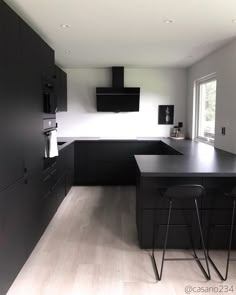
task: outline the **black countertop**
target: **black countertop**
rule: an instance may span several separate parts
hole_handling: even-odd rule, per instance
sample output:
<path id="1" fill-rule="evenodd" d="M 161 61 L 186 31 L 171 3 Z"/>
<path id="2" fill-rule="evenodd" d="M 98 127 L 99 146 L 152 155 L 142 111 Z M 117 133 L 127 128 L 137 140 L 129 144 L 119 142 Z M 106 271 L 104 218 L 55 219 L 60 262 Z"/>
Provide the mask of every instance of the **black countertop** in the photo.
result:
<path id="1" fill-rule="evenodd" d="M 59 152 L 66 147 L 75 141 L 120 141 L 131 141 L 154 140 L 161 141 L 177 151 L 182 155 L 134 155 L 139 169 L 142 176 L 179 177 L 205 176 L 214 177 L 236 177 L 236 155 L 217 149 L 207 144 L 202 143 L 189 140 L 176 140 L 167 138 L 153 137 L 142 137 L 127 139 L 129 138 L 118 138 L 90 137 L 59 137 L 58 141 L 67 142 L 63 145 L 59 146 Z"/>
<path id="2" fill-rule="evenodd" d="M 181 153 L 183 155 L 134 155 L 139 169 L 142 176 L 178 177 L 191 177 L 195 176 L 216 177 L 236 177 L 236 155 L 217 149 L 209 145 L 202 143 L 189 140 L 159 139 L 163 142 Z"/>

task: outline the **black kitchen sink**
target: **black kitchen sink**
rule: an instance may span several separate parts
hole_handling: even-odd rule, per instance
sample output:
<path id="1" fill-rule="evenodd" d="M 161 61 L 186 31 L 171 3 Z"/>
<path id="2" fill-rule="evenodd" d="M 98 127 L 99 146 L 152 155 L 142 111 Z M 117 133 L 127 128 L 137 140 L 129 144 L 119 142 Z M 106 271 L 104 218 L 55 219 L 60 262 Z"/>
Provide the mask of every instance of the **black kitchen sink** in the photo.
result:
<path id="1" fill-rule="evenodd" d="M 58 145 L 63 145 L 67 142 L 57 142 Z"/>

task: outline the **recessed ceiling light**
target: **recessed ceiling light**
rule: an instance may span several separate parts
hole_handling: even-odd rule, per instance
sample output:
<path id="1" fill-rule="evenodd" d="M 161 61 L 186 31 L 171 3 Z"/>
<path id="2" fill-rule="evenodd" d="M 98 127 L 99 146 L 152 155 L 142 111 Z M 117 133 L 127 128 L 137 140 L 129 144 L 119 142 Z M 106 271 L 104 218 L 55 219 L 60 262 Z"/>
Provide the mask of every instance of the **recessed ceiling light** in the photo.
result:
<path id="1" fill-rule="evenodd" d="M 166 19 L 162 21 L 164 22 L 163 23 L 167 24 L 171 24 L 175 21 L 172 19 Z"/>
<path id="2" fill-rule="evenodd" d="M 233 19 L 232 22 L 235 23 L 236 23 L 236 19 Z"/>
<path id="3" fill-rule="evenodd" d="M 70 28 L 72 26 L 68 24 L 61 24 L 61 26 L 60 24 L 61 28 Z"/>

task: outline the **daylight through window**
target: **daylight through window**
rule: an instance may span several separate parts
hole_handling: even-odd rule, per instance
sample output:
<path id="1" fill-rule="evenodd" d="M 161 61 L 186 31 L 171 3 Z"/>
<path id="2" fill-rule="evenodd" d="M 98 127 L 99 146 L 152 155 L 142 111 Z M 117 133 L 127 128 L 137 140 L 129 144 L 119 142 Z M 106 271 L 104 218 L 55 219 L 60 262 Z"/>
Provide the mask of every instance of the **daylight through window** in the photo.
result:
<path id="1" fill-rule="evenodd" d="M 216 99 L 216 90 L 217 82 L 215 77 L 210 78 L 198 81 L 196 89 L 197 93 L 196 105 L 197 117 L 196 115 L 197 120 L 196 125 L 196 135 L 198 139 L 206 142 L 213 143 L 215 138 L 215 121 Z"/>

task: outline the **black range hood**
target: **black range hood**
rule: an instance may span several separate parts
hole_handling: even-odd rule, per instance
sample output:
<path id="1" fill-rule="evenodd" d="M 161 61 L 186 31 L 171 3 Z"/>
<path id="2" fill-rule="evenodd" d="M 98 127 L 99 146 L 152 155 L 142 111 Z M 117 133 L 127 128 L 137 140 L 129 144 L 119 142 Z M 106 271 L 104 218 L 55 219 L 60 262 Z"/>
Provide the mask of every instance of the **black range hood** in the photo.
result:
<path id="1" fill-rule="evenodd" d="M 97 111 L 102 112 L 135 112 L 139 111 L 140 87 L 124 87 L 124 67 L 112 67 L 112 87 L 100 87 L 96 88 L 97 107 Z"/>

